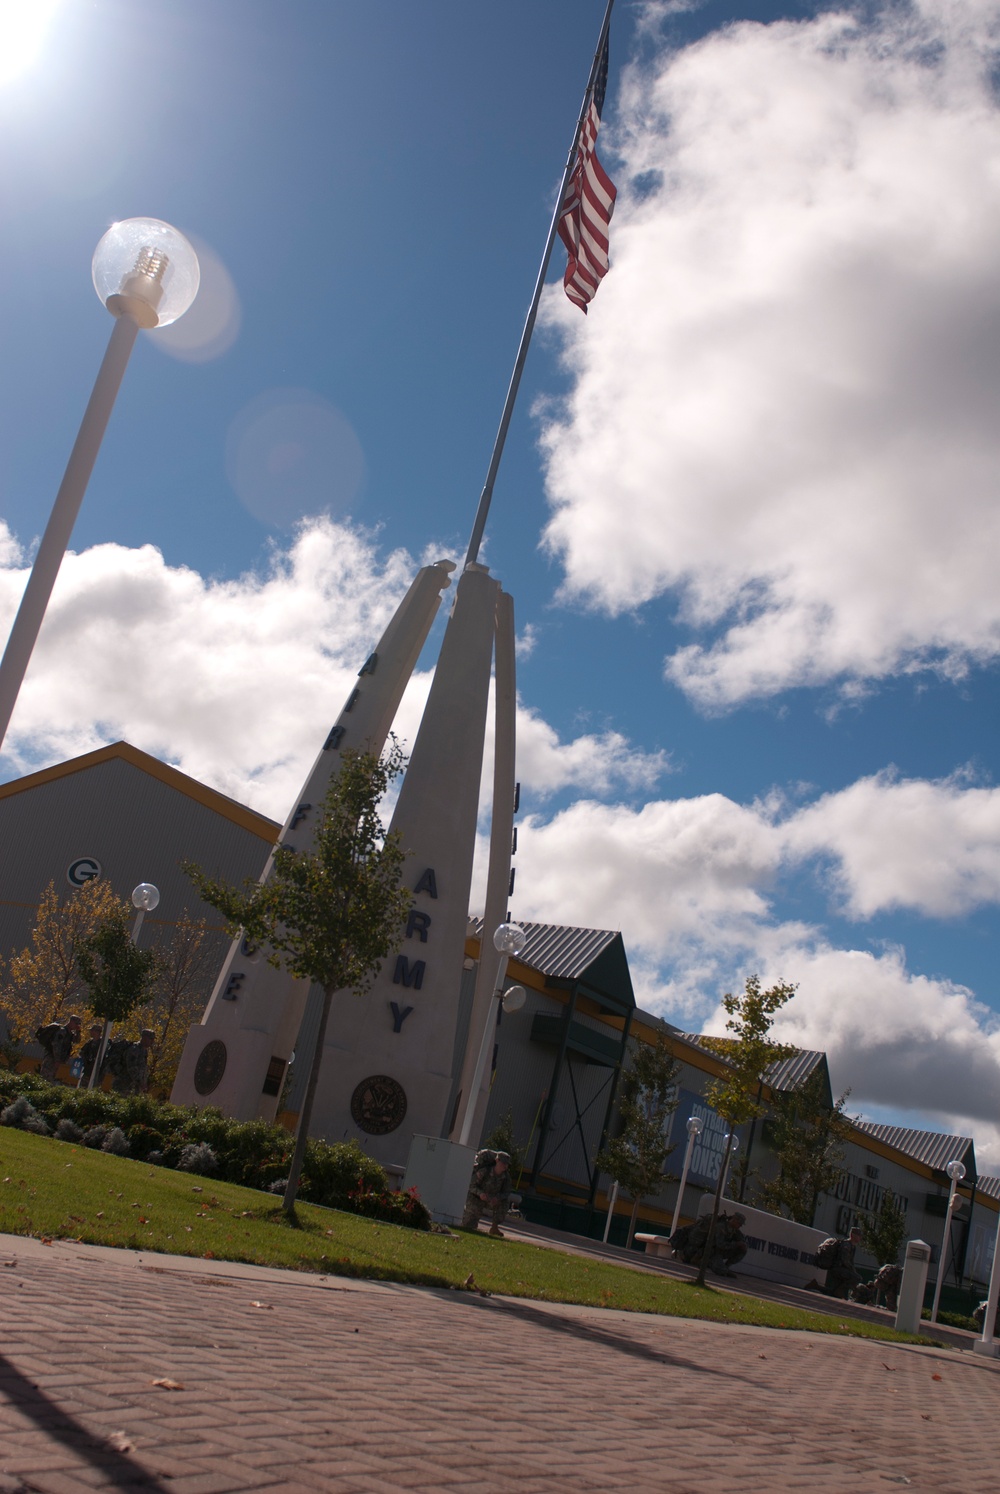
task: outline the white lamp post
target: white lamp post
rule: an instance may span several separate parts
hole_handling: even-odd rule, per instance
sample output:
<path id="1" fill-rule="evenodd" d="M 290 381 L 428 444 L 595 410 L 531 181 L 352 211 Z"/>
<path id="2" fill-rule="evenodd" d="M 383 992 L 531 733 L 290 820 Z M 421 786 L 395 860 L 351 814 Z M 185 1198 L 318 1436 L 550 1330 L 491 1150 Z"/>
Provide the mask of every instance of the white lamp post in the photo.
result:
<path id="1" fill-rule="evenodd" d="M 465 1109 L 458 1139 L 459 1145 L 468 1145 L 491 1039 L 495 1025 L 494 1007 L 491 1001 L 470 1092 L 465 1099 Z M 494 946 L 501 956 L 494 985 L 493 998 L 500 998 L 503 993 L 503 985 L 509 959 L 522 951 L 527 941 L 526 931 L 515 923 L 504 923 L 497 928 L 493 937 Z M 504 1000 L 505 1010 L 515 1010 L 523 1004 L 523 990 L 522 997 L 515 1005 L 508 1006 Z M 509 995 L 522 988 L 513 988 Z"/>
<path id="2" fill-rule="evenodd" d="M 940 1256 L 930 1319 L 931 1323 L 936 1322 L 941 1291 L 944 1277 L 951 1237 L 951 1225 L 952 1213 L 958 1202 L 956 1192 L 959 1182 L 964 1178 L 966 1170 L 961 1161 L 952 1160 L 947 1165 L 945 1170 L 951 1181 Z"/>
<path id="3" fill-rule="evenodd" d="M 94 254 L 92 272 L 96 291 L 116 322 L 30 574 L 0 665 L 0 745 L 5 737 L 62 560 L 74 526 L 139 328 L 169 325 L 187 310 L 197 293 L 200 275 L 196 252 L 181 233 L 157 219 L 132 219 L 114 224 L 102 238 Z"/>
<path id="4" fill-rule="evenodd" d="M 160 900 L 159 890 L 152 884 L 140 882 L 133 891 L 131 897 L 132 903 L 137 912 L 131 935 L 132 942 L 136 943 L 146 912 L 156 909 Z M 88 1089 L 93 1089 L 101 1071 L 111 1031 L 112 1024 L 106 1018 L 100 1048 L 89 1079 Z"/>
<path id="5" fill-rule="evenodd" d="M 680 1218 L 685 1187 L 695 1144 L 698 1137 L 702 1132 L 704 1123 L 699 1117 L 692 1115 L 686 1123 L 688 1138 L 672 1223 L 670 1231 L 671 1236 L 675 1234 Z"/>
<path id="6" fill-rule="evenodd" d="M 981 1336 L 973 1344 L 973 1351 L 986 1357 L 997 1357 L 999 1346 L 994 1335 L 994 1328 L 1000 1296 L 1000 1228 L 995 1242 L 988 1295 Z"/>

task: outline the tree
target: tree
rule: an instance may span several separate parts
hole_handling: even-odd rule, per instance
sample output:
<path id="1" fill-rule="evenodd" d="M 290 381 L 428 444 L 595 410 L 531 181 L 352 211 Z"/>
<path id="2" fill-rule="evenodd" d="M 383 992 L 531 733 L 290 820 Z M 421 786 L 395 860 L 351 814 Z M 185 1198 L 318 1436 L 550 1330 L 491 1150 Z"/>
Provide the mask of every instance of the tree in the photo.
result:
<path id="1" fill-rule="evenodd" d="M 111 1024 L 125 1021 L 148 995 L 156 972 L 157 958 L 153 950 L 140 950 L 132 940 L 129 916 L 123 903 L 82 942 L 77 954 L 77 963 L 80 975 L 88 990 L 87 1003 L 90 1010 L 104 1025 L 100 1050 L 89 1077 L 89 1089 L 98 1082 Z"/>
<path id="2" fill-rule="evenodd" d="M 794 1047 L 775 1043 L 768 1036 L 775 1013 L 795 994 L 796 986 L 780 981 L 766 991 L 761 990 L 758 975 L 746 977 L 744 992 L 740 997 L 727 993 L 721 1002 L 727 1015 L 726 1027 L 729 1038 L 703 1038 L 705 1045 L 727 1060 L 726 1073 L 707 1084 L 705 1100 L 729 1126 L 729 1133 L 720 1166 L 711 1219 L 697 1280 L 704 1287 L 707 1263 L 711 1256 L 720 1205 L 723 1182 L 726 1175 L 736 1128 L 762 1116 L 765 1109 L 761 1096 L 764 1076 L 771 1065 L 791 1056 L 797 1051 Z"/>
<path id="3" fill-rule="evenodd" d="M 841 1174 L 844 1158 L 844 1146 L 850 1135 L 850 1126 L 843 1112 L 850 1091 L 840 1096 L 832 1108 L 826 1102 L 823 1071 L 818 1068 L 797 1088 L 789 1092 L 773 1094 L 771 1114 L 765 1123 L 765 1136 L 776 1155 L 779 1168 L 777 1177 L 757 1185 L 754 1198 L 763 1208 L 786 1215 L 798 1223 L 812 1225 L 820 1193 L 831 1190 Z"/>
<path id="4" fill-rule="evenodd" d="M 86 883 L 61 904 L 54 883 L 50 882 L 39 903 L 31 944 L 12 958 L 2 994 L 12 1040 L 21 1045 L 32 1040 L 38 1027 L 68 1016 L 73 1007 L 86 1004 L 85 984 L 78 967 L 78 955 L 83 945 L 104 922 L 127 909 L 105 878 L 95 878 Z"/>
<path id="5" fill-rule="evenodd" d="M 221 961 L 221 953 L 215 946 L 219 935 L 210 934 L 205 918 L 192 919 L 185 908 L 170 937 L 159 940 L 154 947 L 157 958 L 155 979 L 149 998 L 133 1012 L 124 1027 L 124 1035 L 135 1040 L 145 1027 L 156 1034 L 149 1054 L 148 1081 L 150 1087 L 169 1094 L 190 1026 L 201 1017 Z"/>
<path id="6" fill-rule="evenodd" d="M 323 1007 L 283 1207 L 292 1217 L 334 993 L 348 988 L 361 995 L 369 989 L 384 960 L 399 947 L 412 897 L 399 883 L 405 854 L 396 835 L 387 835 L 377 813 L 379 802 L 404 765 L 401 751 L 394 738 L 382 758 L 354 750 L 344 751 L 339 774 L 332 780 L 320 809 L 313 850 L 298 852 L 278 845 L 269 878 L 263 883 L 245 882 L 241 890 L 211 879 L 190 863 L 185 867 L 204 901 L 224 914 L 232 935 L 241 931 L 266 949 L 269 963 L 323 987 Z"/>
<path id="7" fill-rule="evenodd" d="M 666 1177 L 664 1166 L 671 1147 L 667 1139 L 667 1123 L 678 1102 L 676 1081 L 680 1066 L 666 1045 L 662 1034 L 658 1032 L 655 1047 L 643 1043 L 638 1046 L 622 1079 L 619 1103 L 621 1127 L 618 1136 L 607 1142 L 595 1161 L 599 1169 L 610 1174 L 634 1201 L 628 1231 L 627 1246 L 631 1246 L 640 1204 L 643 1198 L 661 1190 Z"/>
<path id="8" fill-rule="evenodd" d="M 872 1215 L 862 1217 L 860 1224 L 864 1249 L 870 1253 L 880 1265 L 897 1263 L 900 1249 L 907 1234 L 906 1216 L 895 1194 L 887 1188 L 883 1193 L 878 1206 Z"/>

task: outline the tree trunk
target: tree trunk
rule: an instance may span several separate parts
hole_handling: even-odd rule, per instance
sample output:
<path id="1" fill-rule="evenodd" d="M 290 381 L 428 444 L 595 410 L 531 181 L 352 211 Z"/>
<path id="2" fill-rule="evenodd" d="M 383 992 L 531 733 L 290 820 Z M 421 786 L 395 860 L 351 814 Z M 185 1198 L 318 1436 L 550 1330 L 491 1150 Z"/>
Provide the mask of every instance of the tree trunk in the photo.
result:
<path id="1" fill-rule="evenodd" d="M 626 1248 L 630 1249 L 632 1245 L 636 1226 L 640 1201 L 638 1197 L 634 1200 L 627 1237 Z"/>
<path id="2" fill-rule="evenodd" d="M 325 1038 L 334 992 L 333 987 L 325 987 L 322 1011 L 310 1073 L 299 1121 L 295 1146 L 282 1206 L 286 1215 L 294 1217 L 296 1197 L 308 1139 L 311 1114 L 325 1047 Z"/>
<path id="3" fill-rule="evenodd" d="M 713 1248 L 716 1228 L 720 1207 L 723 1181 L 727 1174 L 733 1133 L 731 1128 L 727 1141 L 718 1176 L 713 1205 L 713 1210 L 710 1224 L 696 1282 L 700 1286 L 706 1286 L 705 1276 L 709 1259 Z"/>

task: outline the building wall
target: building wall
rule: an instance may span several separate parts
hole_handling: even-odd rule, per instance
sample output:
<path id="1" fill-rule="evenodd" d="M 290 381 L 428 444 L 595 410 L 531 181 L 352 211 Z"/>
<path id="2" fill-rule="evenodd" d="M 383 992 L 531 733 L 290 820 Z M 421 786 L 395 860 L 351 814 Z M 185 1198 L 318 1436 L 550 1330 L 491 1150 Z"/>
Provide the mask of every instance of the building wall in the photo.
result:
<path id="1" fill-rule="evenodd" d="M 144 922 L 141 942 L 148 943 L 179 920 L 186 908 L 192 917 L 204 917 L 216 931 L 220 963 L 228 943 L 218 914 L 202 902 L 180 864 L 184 860 L 194 861 L 210 874 L 236 881 L 259 875 L 278 827 L 236 804 L 233 819 L 121 757 L 107 757 L 79 770 L 37 781 L 20 791 L 0 791 L 0 841 L 4 848 L 0 877 L 0 952 L 5 958 L 29 944 L 39 900 L 51 880 L 62 900 L 73 893 L 70 870 L 84 861 L 95 861 L 116 892 L 127 898 L 140 881 L 155 883 L 161 894 L 160 905 Z"/>

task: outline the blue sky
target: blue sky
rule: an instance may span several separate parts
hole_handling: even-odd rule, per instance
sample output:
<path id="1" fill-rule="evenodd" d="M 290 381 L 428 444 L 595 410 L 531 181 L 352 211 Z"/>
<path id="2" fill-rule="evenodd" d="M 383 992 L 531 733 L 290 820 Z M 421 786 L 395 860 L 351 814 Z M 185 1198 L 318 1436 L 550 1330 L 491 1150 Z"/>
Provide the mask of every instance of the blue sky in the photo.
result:
<path id="1" fill-rule="evenodd" d="M 711 1023 L 720 994 L 752 971 L 800 982 L 784 1034 L 830 1052 L 835 1081 L 867 1115 L 973 1131 L 982 1156 L 1000 1165 L 1000 999 L 995 976 L 1000 867 L 996 662 L 1000 348 L 1000 111 L 991 88 L 1000 10 L 994 2 L 844 10 L 617 3 L 601 155 L 619 186 L 609 274 L 587 319 L 561 297 L 556 257 L 495 497 L 484 557 L 514 596 L 521 642 L 519 772 L 524 788 L 516 915 L 622 929 L 642 999 L 685 1027 Z M 0 764 L 4 778 L 122 737 L 280 818 L 373 638 L 422 558 L 463 554 L 603 8 L 599 0 L 467 5 L 463 0 L 171 0 L 152 11 L 117 0 L 60 0 L 34 59 L 0 83 L 2 394 L 0 401 L 0 627 L 11 619 L 111 325 L 89 285 L 93 247 L 112 220 L 149 214 L 177 224 L 202 252 L 203 290 L 187 318 L 137 345 Z M 434 651 L 429 650 L 401 721 L 411 740 Z"/>

